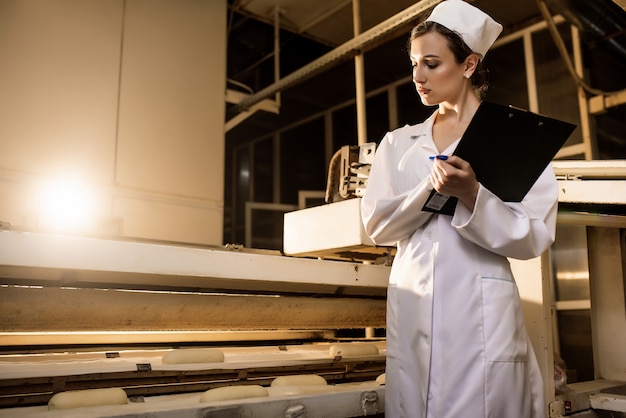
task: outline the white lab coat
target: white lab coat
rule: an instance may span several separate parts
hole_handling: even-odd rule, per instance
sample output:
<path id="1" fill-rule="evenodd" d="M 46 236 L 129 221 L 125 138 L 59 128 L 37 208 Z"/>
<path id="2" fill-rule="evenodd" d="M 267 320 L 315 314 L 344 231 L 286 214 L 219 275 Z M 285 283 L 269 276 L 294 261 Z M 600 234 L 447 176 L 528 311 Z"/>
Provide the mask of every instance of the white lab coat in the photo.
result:
<path id="1" fill-rule="evenodd" d="M 389 280 L 387 311 L 387 354 L 385 408 L 387 418 L 413 417 L 446 418 L 536 418 L 544 416 L 543 384 L 537 362 L 524 325 L 519 294 L 507 258 L 529 259 L 542 254 L 554 241 L 558 191 L 555 177 L 550 166 L 545 170 L 521 203 L 503 202 L 480 184 L 474 212 L 458 202 L 454 216 L 440 215 L 421 210 L 432 187 L 428 178 L 432 164 L 428 156 L 439 154 L 432 139 L 433 116 L 419 125 L 402 127 L 386 135 L 377 151 L 361 206 L 364 227 L 378 245 L 398 245 Z M 443 153 L 452 153 L 458 141 Z"/>

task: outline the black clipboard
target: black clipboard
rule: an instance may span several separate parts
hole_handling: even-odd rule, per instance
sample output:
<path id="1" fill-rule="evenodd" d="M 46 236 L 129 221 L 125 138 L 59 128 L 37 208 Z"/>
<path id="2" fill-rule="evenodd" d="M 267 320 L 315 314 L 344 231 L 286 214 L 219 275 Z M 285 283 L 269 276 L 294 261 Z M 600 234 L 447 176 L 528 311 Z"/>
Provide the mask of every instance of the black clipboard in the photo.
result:
<path id="1" fill-rule="evenodd" d="M 566 141 L 576 127 L 576 125 L 513 107 L 484 101 L 480 105 L 453 153 L 470 163 L 479 182 L 503 201 L 512 202 L 520 202 Z M 433 190 L 422 210 L 449 215 L 453 215 L 458 199 L 440 194 Z"/>

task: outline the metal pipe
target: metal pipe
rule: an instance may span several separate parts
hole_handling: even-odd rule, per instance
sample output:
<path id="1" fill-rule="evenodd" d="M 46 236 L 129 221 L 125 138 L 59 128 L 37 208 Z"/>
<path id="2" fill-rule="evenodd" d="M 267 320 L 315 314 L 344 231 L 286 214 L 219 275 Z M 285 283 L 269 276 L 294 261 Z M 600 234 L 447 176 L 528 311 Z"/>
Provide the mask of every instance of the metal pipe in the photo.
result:
<path id="1" fill-rule="evenodd" d="M 376 47 L 396 31 L 404 26 L 409 25 L 419 14 L 441 2 L 443 0 L 422 0 L 363 33 L 357 37 L 350 40 L 298 70 L 283 78 L 278 82 L 271 85 L 242 101 L 237 108 L 240 112 L 248 109 L 253 105 L 269 97 L 277 92 L 304 81 L 350 58 L 359 53 L 363 53 Z"/>
<path id="2" fill-rule="evenodd" d="M 364 145 L 367 141 L 366 105 L 365 73 L 364 64 L 364 56 L 362 52 L 354 56 L 355 72 L 356 103 L 357 121 L 357 141 L 358 145 Z M 361 33 L 361 23 L 360 0 L 353 0 L 353 20 L 354 38 L 357 38 Z"/>
<path id="3" fill-rule="evenodd" d="M 280 10 L 277 5 L 274 10 L 274 69 L 275 83 L 280 81 Z M 280 90 L 275 95 L 275 101 L 278 107 L 280 107 L 281 99 Z"/>
<path id="4" fill-rule="evenodd" d="M 583 87 L 577 84 L 577 92 L 579 108 L 581 134 L 585 160 L 594 160 L 598 153 L 597 145 L 591 136 L 589 105 L 585 91 Z M 571 26 L 572 42 L 572 46 L 575 72 L 579 78 L 583 79 L 585 69 L 583 59 L 581 38 L 579 31 L 575 26 Z"/>

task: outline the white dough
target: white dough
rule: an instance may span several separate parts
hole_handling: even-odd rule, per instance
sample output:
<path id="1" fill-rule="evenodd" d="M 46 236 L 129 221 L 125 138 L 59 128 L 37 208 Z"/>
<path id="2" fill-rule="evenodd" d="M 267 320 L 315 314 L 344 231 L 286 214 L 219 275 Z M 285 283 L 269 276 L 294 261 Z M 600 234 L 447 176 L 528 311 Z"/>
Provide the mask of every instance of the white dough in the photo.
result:
<path id="1" fill-rule="evenodd" d="M 270 396 L 289 396 L 307 394 L 315 394 L 330 393 L 335 391 L 337 389 L 333 386 L 329 385 L 308 385 L 304 386 L 292 385 L 287 386 L 281 386 L 273 387 L 269 388 Z"/>
<path id="2" fill-rule="evenodd" d="M 386 374 L 384 373 L 377 377 L 376 382 L 379 385 L 385 385 L 386 379 Z"/>
<path id="3" fill-rule="evenodd" d="M 380 354 L 377 346 L 373 344 L 357 343 L 344 343 L 342 344 L 335 344 L 330 347 L 330 357 L 338 357 L 336 356 L 347 357 L 370 356 Z"/>
<path id="4" fill-rule="evenodd" d="M 95 389 L 68 391 L 55 394 L 48 402 L 48 409 L 68 409 L 73 408 L 107 405 L 120 405 L 128 403 L 128 398 L 126 392 L 120 388 L 105 388 L 103 389 Z"/>
<path id="5" fill-rule="evenodd" d="M 240 385 L 238 386 L 227 386 L 208 390 L 201 395 L 200 402 L 209 402 L 229 400 L 233 400 L 251 398 L 266 397 L 270 395 L 264 387 L 257 385 Z"/>
<path id="6" fill-rule="evenodd" d="M 283 386 L 318 386 L 327 385 L 327 382 L 322 376 L 310 374 L 311 375 L 295 375 L 281 376 L 274 379 L 271 384 L 272 387 Z"/>
<path id="7" fill-rule="evenodd" d="M 208 348 L 197 348 L 195 349 L 191 348 L 189 349 L 179 349 L 170 351 L 164 354 L 162 361 L 163 364 L 181 364 L 204 363 L 224 362 L 224 355 L 222 351 L 218 349 Z"/>

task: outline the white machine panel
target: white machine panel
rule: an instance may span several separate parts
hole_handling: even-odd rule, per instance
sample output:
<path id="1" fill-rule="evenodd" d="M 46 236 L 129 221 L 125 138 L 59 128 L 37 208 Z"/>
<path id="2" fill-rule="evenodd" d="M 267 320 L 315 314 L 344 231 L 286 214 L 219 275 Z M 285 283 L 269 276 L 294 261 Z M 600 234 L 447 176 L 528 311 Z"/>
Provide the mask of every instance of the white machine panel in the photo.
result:
<path id="1" fill-rule="evenodd" d="M 392 249 L 384 247 L 377 247 L 366 234 L 361 220 L 360 205 L 361 201 L 360 197 L 347 200 L 292 212 L 285 214 L 284 223 L 284 251 L 286 255 L 341 259 L 372 260 L 389 255 Z"/>

